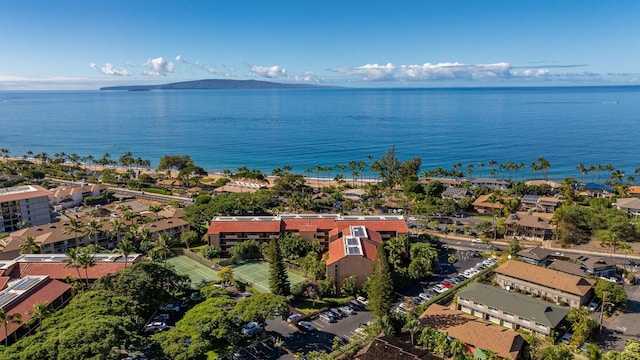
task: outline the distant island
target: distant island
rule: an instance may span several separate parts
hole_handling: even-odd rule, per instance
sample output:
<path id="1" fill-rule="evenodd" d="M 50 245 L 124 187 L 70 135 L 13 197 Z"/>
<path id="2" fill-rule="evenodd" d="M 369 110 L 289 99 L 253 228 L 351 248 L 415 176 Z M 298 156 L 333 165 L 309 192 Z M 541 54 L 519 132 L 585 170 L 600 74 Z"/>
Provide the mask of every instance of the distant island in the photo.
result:
<path id="1" fill-rule="evenodd" d="M 308 84 L 291 84 L 270 82 L 266 81 L 247 80 L 213 79 L 200 80 L 180 82 L 157 85 L 132 85 L 103 87 L 99 90 L 115 90 L 138 91 L 163 90 L 196 89 L 282 89 L 305 88 L 329 88 L 329 86 L 323 86 Z"/>

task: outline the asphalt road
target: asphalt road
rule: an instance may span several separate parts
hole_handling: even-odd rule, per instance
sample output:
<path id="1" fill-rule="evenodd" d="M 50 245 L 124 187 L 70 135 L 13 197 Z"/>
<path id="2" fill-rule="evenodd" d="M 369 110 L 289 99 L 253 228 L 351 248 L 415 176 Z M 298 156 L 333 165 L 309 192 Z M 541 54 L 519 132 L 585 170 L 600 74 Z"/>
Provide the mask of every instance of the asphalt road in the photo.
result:
<path id="1" fill-rule="evenodd" d="M 626 309 L 624 311 L 615 313 L 613 316 L 604 319 L 603 324 L 607 331 L 604 335 L 599 347 L 608 350 L 615 350 L 620 351 L 624 350 L 624 341 L 631 339 L 640 339 L 640 286 L 636 285 L 625 285 L 625 291 L 627 292 L 628 298 Z M 601 308 L 594 316 L 599 320 Z"/>

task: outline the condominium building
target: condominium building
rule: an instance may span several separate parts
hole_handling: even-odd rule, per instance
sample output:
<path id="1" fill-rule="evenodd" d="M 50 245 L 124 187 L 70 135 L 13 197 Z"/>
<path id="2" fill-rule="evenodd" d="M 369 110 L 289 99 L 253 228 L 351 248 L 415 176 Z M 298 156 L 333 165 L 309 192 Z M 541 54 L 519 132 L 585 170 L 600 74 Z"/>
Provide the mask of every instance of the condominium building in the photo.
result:
<path id="1" fill-rule="evenodd" d="M 463 312 L 514 330 L 520 329 L 545 336 L 550 336 L 553 330 L 560 325 L 569 313 L 569 309 L 551 304 L 549 302 L 513 292 L 505 291 L 499 288 L 475 282 L 458 293 L 457 309 Z"/>
<path id="2" fill-rule="evenodd" d="M 0 233 L 17 231 L 24 222 L 34 226 L 50 223 L 51 219 L 49 200 L 50 192 L 39 186 L 33 185 L 25 185 L 0 189 Z"/>
<path id="3" fill-rule="evenodd" d="M 499 286 L 508 290 L 517 290 L 541 297 L 559 304 L 565 304 L 571 307 L 579 307 L 589 302 L 593 295 L 593 288 L 597 281 L 593 279 L 586 278 L 539 266 L 516 260 L 509 260 L 495 270 L 495 279 Z"/>
<path id="4" fill-rule="evenodd" d="M 307 241 L 318 240 L 325 251 L 329 250 L 329 243 L 342 237 L 343 233 L 347 234 L 351 226 L 363 226 L 378 233 L 382 241 L 408 233 L 408 228 L 403 217 L 398 215 L 388 216 L 346 216 L 335 214 L 282 214 L 274 216 L 228 216 L 216 217 L 211 221 L 208 232 L 209 244 L 219 246 L 224 254 L 228 254 L 231 247 L 243 241 L 254 240 L 261 244 L 267 242 L 272 238 L 287 234 L 298 235 Z"/>

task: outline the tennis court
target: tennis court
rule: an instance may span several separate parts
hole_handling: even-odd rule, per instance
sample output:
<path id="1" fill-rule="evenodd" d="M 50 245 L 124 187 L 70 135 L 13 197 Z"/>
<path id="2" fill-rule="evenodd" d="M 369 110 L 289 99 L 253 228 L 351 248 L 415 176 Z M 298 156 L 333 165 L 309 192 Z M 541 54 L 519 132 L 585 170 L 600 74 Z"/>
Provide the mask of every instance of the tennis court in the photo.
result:
<path id="1" fill-rule="evenodd" d="M 249 261 L 251 262 L 246 262 L 240 265 L 236 265 L 232 266 L 233 272 L 235 278 L 258 290 L 258 291 L 267 293 L 270 292 L 269 287 L 269 263 L 262 261 Z M 289 278 L 290 284 L 294 284 L 308 279 L 291 271 L 287 270 Z"/>
<path id="2" fill-rule="evenodd" d="M 175 269 L 178 274 L 185 274 L 190 277 L 193 287 L 199 287 L 211 281 L 219 280 L 217 272 L 183 255 L 167 259 L 167 263 L 174 266 Z"/>

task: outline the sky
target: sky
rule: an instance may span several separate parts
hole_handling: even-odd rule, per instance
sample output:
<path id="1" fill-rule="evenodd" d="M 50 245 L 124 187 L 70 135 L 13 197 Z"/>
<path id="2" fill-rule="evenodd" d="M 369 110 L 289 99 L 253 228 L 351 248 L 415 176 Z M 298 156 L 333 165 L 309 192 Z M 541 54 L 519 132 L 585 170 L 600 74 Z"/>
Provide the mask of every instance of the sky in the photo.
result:
<path id="1" fill-rule="evenodd" d="M 594 85 L 640 85 L 640 0 L 566 0 L 437 1 L 283 0 L 191 0 L 187 1 L 113 0 L 94 1 L 50 0 L 0 0 L 0 90 L 42 90 L 97 89 L 104 86 L 166 83 L 204 79 L 249 79 L 278 82 L 361 87 L 571 86 Z"/>

